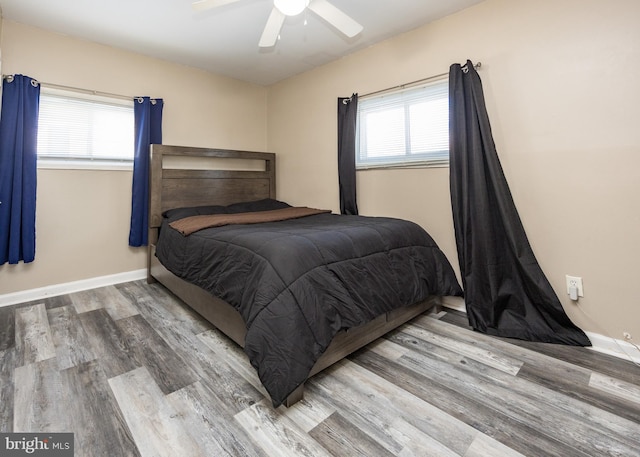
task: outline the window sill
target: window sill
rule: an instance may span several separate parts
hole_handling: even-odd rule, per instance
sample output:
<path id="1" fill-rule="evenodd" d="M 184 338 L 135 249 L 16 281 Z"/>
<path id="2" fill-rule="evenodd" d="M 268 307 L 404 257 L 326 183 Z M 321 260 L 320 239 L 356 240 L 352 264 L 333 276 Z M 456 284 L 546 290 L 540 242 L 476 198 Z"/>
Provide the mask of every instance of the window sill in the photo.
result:
<path id="1" fill-rule="evenodd" d="M 119 162 L 80 160 L 61 160 L 37 159 L 37 169 L 53 169 L 76 170 L 87 170 L 110 171 L 133 171 L 133 162 Z"/>
<path id="2" fill-rule="evenodd" d="M 449 162 L 420 163 L 416 163 L 392 164 L 368 165 L 356 165 L 356 171 L 380 170 L 401 169 L 412 169 L 435 168 L 449 168 Z"/>

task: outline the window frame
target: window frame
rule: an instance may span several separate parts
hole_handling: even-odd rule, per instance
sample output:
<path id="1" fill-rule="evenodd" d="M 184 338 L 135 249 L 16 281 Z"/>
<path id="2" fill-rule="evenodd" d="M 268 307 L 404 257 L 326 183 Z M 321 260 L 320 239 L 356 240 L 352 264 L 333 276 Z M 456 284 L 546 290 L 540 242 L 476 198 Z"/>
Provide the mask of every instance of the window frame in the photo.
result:
<path id="1" fill-rule="evenodd" d="M 61 97 L 80 100 L 98 104 L 109 105 L 123 106 L 131 109 L 132 121 L 131 153 L 131 158 L 123 158 L 81 157 L 61 157 L 41 156 L 39 150 L 37 158 L 37 168 L 42 169 L 90 170 L 113 170 L 117 171 L 122 170 L 129 171 L 133 169 L 135 132 L 133 132 L 133 124 L 134 100 L 123 96 L 110 95 L 81 90 L 82 89 L 75 90 L 71 88 L 62 88 L 42 85 L 40 94 L 41 102 L 43 96 Z"/>
<path id="2" fill-rule="evenodd" d="M 449 141 L 448 134 L 449 126 L 448 75 L 443 75 L 418 83 L 410 84 L 370 94 L 359 98 L 357 120 L 356 147 L 356 170 L 395 168 L 418 168 L 449 167 Z M 385 156 L 378 158 L 362 158 L 362 149 L 366 147 L 366 125 L 361 115 L 373 113 L 376 109 L 369 109 L 368 104 L 376 105 L 376 103 L 382 106 L 377 110 L 403 108 L 404 155 L 392 156 Z M 446 149 L 441 149 L 411 155 L 411 107 L 424 100 L 432 94 L 437 94 L 430 99 L 434 101 L 445 101 L 447 114 L 445 122 L 446 128 L 441 132 L 446 134 Z M 395 98 L 400 99 L 404 97 L 408 99 L 404 101 L 393 101 L 384 107 L 383 99 Z"/>

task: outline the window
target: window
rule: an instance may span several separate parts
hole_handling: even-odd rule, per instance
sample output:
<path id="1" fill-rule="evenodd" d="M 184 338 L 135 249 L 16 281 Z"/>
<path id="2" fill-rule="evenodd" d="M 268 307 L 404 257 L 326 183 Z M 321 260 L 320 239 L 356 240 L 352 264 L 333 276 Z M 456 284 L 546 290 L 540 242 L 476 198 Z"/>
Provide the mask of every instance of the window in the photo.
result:
<path id="1" fill-rule="evenodd" d="M 56 163 L 72 168 L 79 163 L 98 165 L 111 164 L 124 164 L 131 166 L 134 154 L 134 124 L 133 101 L 48 88 L 43 88 L 40 97 L 40 103 L 37 150 L 39 159 L 43 159 L 48 163 Z"/>
<path id="2" fill-rule="evenodd" d="M 360 99 L 358 105 L 358 139 L 356 163 L 357 168 L 424 166 L 447 166 L 449 161 L 449 138 L 448 127 L 449 123 L 448 78 L 425 84 Z"/>

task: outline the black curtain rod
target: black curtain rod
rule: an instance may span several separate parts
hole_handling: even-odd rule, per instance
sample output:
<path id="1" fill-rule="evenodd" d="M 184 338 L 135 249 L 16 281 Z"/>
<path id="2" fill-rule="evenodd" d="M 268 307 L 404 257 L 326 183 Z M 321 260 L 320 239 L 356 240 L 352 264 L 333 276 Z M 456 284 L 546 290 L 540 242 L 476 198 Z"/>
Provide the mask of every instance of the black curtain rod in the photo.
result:
<path id="1" fill-rule="evenodd" d="M 124 95 L 81 88 L 76 87 L 57 84 L 40 81 L 35 78 L 31 78 L 37 81 L 43 87 L 63 90 L 92 95 L 99 96 L 109 97 L 113 98 L 117 98 L 130 101 L 137 97 L 132 97 Z M 13 75 L 2 74 L 2 79 L 8 78 L 12 78 Z"/>
<path id="2" fill-rule="evenodd" d="M 439 78 L 446 76 L 450 73 L 448 72 L 428 77 L 411 82 L 396 86 L 376 91 L 359 96 L 362 97 L 366 97 L 405 88 L 414 85 L 430 81 Z M 481 66 L 481 62 L 474 63 L 474 67 L 477 71 Z M 466 67 L 466 63 L 465 65 L 462 67 Z"/>
<path id="3" fill-rule="evenodd" d="M 63 85 L 51 83 L 44 82 L 40 81 L 41 85 L 48 88 L 64 90 L 68 91 L 81 93 L 98 96 L 108 97 L 121 99 L 131 101 L 136 97 L 132 97 L 124 95 L 106 92 Z"/>

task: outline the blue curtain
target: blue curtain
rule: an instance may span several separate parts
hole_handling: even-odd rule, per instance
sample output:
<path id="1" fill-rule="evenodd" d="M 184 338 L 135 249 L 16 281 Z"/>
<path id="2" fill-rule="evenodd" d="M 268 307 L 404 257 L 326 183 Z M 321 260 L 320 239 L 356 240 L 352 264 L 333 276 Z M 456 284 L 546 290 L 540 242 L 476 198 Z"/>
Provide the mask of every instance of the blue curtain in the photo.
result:
<path id="1" fill-rule="evenodd" d="M 163 100 L 146 97 L 134 98 L 135 134 L 134 166 L 133 173 L 131 221 L 129 239 L 129 245 L 136 247 L 148 245 L 148 218 L 149 196 L 149 178 L 150 144 L 162 144 L 162 120 Z"/>
<path id="2" fill-rule="evenodd" d="M 37 160 L 37 132 L 39 105 L 40 84 L 34 79 L 21 75 L 6 76 L 3 81 L 2 103 L 0 117 L 0 264 L 8 263 L 16 265 L 19 261 L 32 262 L 35 257 L 35 231 Z"/>
<path id="3" fill-rule="evenodd" d="M 358 215 L 356 191 L 356 167 L 355 163 L 356 145 L 357 119 L 358 95 L 354 93 L 350 98 L 338 98 L 338 160 L 339 190 L 340 206 L 341 214 L 352 215 Z"/>

